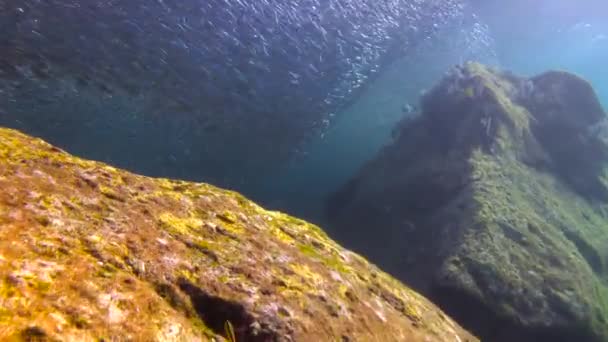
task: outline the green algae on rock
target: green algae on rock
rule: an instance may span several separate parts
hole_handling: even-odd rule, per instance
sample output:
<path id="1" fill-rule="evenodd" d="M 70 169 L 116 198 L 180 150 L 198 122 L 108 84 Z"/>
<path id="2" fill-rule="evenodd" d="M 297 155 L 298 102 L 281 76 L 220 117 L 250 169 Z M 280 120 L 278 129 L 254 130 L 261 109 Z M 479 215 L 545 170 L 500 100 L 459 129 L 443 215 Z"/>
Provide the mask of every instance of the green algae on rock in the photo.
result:
<path id="1" fill-rule="evenodd" d="M 423 98 L 421 114 L 402 123 L 397 139 L 363 167 L 359 174 L 331 198 L 328 204 L 329 219 L 336 227 L 338 237 L 349 247 L 368 256 L 383 268 L 431 298 L 456 319 L 486 341 L 608 341 L 608 148 L 603 137 L 607 135 L 604 113 L 590 85 L 575 75 L 552 71 L 528 80 L 472 63 L 456 68 Z"/>
<path id="2" fill-rule="evenodd" d="M 99 163 L 76 158 L 42 141 L 12 130 L 0 128 L 0 286 L 0 340 L 54 340 L 222 341 L 231 329 L 239 341 L 477 341 L 427 300 L 384 273 L 359 256 L 340 247 L 316 226 L 281 213 L 267 211 L 236 193 L 208 185 L 139 176 Z"/>

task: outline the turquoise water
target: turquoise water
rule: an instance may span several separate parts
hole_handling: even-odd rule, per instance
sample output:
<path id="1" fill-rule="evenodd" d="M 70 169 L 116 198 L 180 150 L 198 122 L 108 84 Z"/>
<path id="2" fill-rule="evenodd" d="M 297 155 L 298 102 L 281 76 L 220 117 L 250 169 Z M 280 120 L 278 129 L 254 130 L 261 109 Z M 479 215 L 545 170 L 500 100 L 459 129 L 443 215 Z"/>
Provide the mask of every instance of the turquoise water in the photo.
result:
<path id="1" fill-rule="evenodd" d="M 603 103 L 608 103 L 608 29 L 608 6 L 600 1 L 513 1 L 447 0 L 431 1 L 409 0 L 374 1 L 328 0 L 243 2 L 238 0 L 165 2 L 161 1 L 97 1 L 85 4 L 74 1 L 25 1 L 18 3 L 0 0 L 0 26 L 3 30 L 0 46 L 6 53 L 0 56 L 0 123 L 45 138 L 78 155 L 105 161 L 143 174 L 205 181 L 240 191 L 269 206 L 321 222 L 324 199 L 389 141 L 396 122 L 415 111 L 420 95 L 454 65 L 473 59 L 526 76 L 555 68 L 577 73 L 592 83 Z"/>
<path id="2" fill-rule="evenodd" d="M 288 204 L 277 200 L 276 206 L 293 206 L 292 210 L 319 222 L 324 220 L 322 210 L 325 197 L 386 144 L 391 141 L 391 129 L 404 115 L 401 110 L 404 103 L 416 105 L 420 94 L 430 87 L 453 65 L 467 59 L 467 49 L 433 51 L 429 49 L 417 60 L 413 58 L 404 58 L 395 62 L 350 106 L 345 108 L 340 120 L 329 130 L 323 138 L 315 141 L 308 148 L 309 156 L 281 174 L 280 183 L 274 177 L 264 186 L 274 188 L 274 198 L 289 198 Z M 579 6 L 574 11 L 555 2 L 539 8 L 535 14 L 526 14 L 530 4 L 507 6 L 495 5 L 483 10 L 483 22 L 492 41 L 485 54 L 474 56 L 476 60 L 525 76 L 532 76 L 550 70 L 563 70 L 580 75 L 591 83 L 604 107 L 608 104 L 608 30 L 608 11 L 601 15 L 602 6 L 595 8 L 600 14 L 594 12 L 591 5 L 583 12 Z"/>

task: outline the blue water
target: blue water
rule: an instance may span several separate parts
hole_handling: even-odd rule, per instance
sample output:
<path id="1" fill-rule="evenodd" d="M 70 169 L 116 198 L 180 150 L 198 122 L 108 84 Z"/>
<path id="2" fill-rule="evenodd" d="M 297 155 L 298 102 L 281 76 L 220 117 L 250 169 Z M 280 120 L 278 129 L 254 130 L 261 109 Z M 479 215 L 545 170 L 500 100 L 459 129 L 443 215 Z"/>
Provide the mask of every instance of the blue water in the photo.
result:
<path id="1" fill-rule="evenodd" d="M 324 200 L 385 144 L 390 143 L 395 123 L 415 111 L 420 94 L 433 85 L 451 66 L 469 60 L 477 60 L 527 76 L 551 69 L 561 69 L 580 74 L 592 83 L 604 105 L 608 103 L 608 5 L 603 1 L 540 0 L 536 1 L 423 0 L 262 0 L 112 1 L 28 0 L 17 2 L 0 0 L 0 108 L 0 124 L 38 135 L 78 155 L 107 162 L 143 174 L 203 181 L 238 190 L 270 207 L 323 223 Z"/>
<path id="2" fill-rule="evenodd" d="M 390 130 L 403 115 L 399 109 L 405 103 L 416 104 L 421 93 L 439 79 L 445 70 L 464 59 L 471 58 L 523 75 L 531 76 L 551 69 L 564 70 L 580 75 L 592 84 L 600 100 L 607 109 L 608 99 L 608 5 L 598 1 L 577 2 L 559 1 L 539 1 L 534 4 L 523 1 L 513 1 L 507 5 L 496 2 L 485 2 L 478 7 L 479 23 L 490 42 L 483 45 L 491 51 L 472 51 L 470 46 L 465 45 L 458 48 L 440 52 L 429 49 L 417 60 L 405 57 L 391 65 L 353 105 L 345 108 L 340 120 L 327 133 L 324 138 L 313 142 L 309 148 L 309 157 L 284 172 L 278 183 L 275 178 L 270 179 L 266 187 L 275 188 L 274 196 L 287 202 L 277 202 L 279 209 L 282 205 L 317 222 L 324 223 L 323 206 L 325 196 L 348 179 L 350 175 L 385 144 L 390 142 Z"/>

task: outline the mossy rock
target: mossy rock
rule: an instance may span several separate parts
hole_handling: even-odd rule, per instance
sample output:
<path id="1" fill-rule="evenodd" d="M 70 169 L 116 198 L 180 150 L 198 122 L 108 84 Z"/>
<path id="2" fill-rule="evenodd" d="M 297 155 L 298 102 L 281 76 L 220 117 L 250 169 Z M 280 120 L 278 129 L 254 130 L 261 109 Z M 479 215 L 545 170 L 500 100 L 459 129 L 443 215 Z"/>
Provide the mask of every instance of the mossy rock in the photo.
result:
<path id="1" fill-rule="evenodd" d="M 486 341 L 608 341 L 608 149 L 604 137 L 608 135 L 604 113 L 590 85 L 579 77 L 563 72 L 550 72 L 528 80 L 475 63 L 470 63 L 456 68 L 422 98 L 421 114 L 400 124 L 398 137 L 360 170 L 359 174 L 331 198 L 328 204 L 328 216 L 337 231 L 337 237 L 350 248 L 362 253 L 391 273 L 439 303 L 445 310 Z"/>
<path id="2" fill-rule="evenodd" d="M 229 321 L 239 341 L 477 341 L 426 299 L 381 271 L 361 257 L 337 245 L 318 227 L 281 213 L 265 210 L 238 194 L 208 185 L 139 176 L 96 162 L 76 158 L 42 141 L 12 130 L 0 128 L 0 286 L 0 341 L 30 341 L 223 341 Z"/>

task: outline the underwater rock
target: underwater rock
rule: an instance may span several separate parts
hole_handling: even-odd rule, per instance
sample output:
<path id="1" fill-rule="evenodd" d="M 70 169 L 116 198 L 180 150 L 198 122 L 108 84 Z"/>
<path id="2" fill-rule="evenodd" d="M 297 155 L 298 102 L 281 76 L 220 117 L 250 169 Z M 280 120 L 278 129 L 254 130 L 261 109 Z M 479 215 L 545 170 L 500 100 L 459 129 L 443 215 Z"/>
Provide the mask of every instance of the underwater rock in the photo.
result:
<path id="1" fill-rule="evenodd" d="M 608 341 L 608 148 L 603 137 L 607 136 L 604 113 L 591 86 L 576 76 L 563 72 L 550 72 L 528 79 L 497 71 L 476 63 L 469 63 L 453 70 L 421 99 L 422 115 L 401 123 L 397 139 L 385 148 L 328 201 L 327 212 L 338 239 L 429 297 L 465 327 L 486 341 Z"/>
<path id="2" fill-rule="evenodd" d="M 278 212 L 267 211 L 236 193 L 208 185 L 139 176 L 96 162 L 76 158 L 47 143 L 12 130 L 0 128 L 0 332 L 0 339 L 71 340 L 204 341 L 223 340 L 232 325 L 237 341 L 477 341 L 427 300 L 381 271 L 359 256 L 340 247 L 318 227 Z"/>

